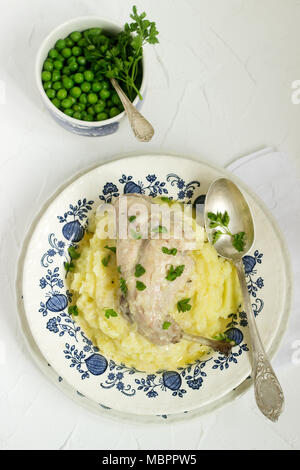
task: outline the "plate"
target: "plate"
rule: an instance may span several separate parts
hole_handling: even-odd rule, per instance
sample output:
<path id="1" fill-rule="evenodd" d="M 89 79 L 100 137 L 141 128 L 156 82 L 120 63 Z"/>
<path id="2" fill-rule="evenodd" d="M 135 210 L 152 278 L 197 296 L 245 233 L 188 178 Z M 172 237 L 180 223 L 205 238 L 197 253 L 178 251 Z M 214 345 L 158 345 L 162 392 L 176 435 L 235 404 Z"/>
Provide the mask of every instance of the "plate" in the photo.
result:
<path id="1" fill-rule="evenodd" d="M 66 288 L 63 263 L 69 259 L 67 250 L 71 240 L 80 241 L 84 234 L 88 217 L 100 203 L 109 202 L 121 194 L 134 192 L 154 196 L 169 196 L 184 202 L 204 204 L 205 196 L 211 182 L 217 177 L 228 176 L 241 187 L 252 210 L 256 231 L 256 240 L 251 253 L 243 257 L 249 292 L 261 337 L 267 351 L 274 352 L 283 333 L 289 309 L 290 289 L 290 279 L 289 264 L 284 243 L 274 221 L 262 203 L 242 184 L 226 171 L 187 158 L 164 155 L 143 155 L 116 160 L 93 169 L 80 176 L 60 190 L 44 207 L 34 223 L 25 242 L 19 265 L 19 274 L 17 282 L 20 316 L 27 340 L 36 360 L 41 364 L 41 355 L 52 369 L 51 374 L 68 393 L 81 397 L 87 406 L 93 409 L 102 409 L 142 416 L 168 416 L 175 414 L 212 409 L 233 396 L 232 392 L 250 376 L 249 340 L 246 316 L 242 311 L 228 319 L 228 326 L 237 345 L 228 359 L 216 352 L 183 368 L 152 374 L 141 373 L 132 368 L 114 362 L 95 347 L 68 313 L 70 294 Z"/>

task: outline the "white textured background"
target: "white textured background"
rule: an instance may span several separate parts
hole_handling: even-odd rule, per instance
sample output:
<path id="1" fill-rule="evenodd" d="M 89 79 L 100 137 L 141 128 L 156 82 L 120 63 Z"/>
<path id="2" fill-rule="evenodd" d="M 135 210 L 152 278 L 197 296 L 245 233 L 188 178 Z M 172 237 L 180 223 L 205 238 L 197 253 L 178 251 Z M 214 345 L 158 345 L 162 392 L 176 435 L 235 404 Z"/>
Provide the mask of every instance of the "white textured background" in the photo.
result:
<path id="1" fill-rule="evenodd" d="M 149 52 L 149 79 L 147 97 L 142 110 L 156 128 L 155 139 L 147 145 L 136 142 L 130 133 L 128 123 L 124 120 L 118 134 L 102 138 L 86 138 L 69 134 L 52 121 L 43 107 L 35 87 L 33 74 L 34 60 L 40 42 L 52 28 L 70 18 L 83 15 L 103 15 L 125 23 L 134 0 L 26 0 L 0 0 L 0 122 L 1 141 L 0 162 L 0 202 L 1 206 L 0 247 L 0 448 L 88 449 L 208 449 L 213 448 L 300 449 L 299 413 L 300 355 L 300 298 L 299 294 L 300 262 L 298 245 L 300 228 L 299 210 L 300 192 L 299 152 L 300 106 L 291 103 L 291 83 L 300 78 L 300 1 L 291 0 L 136 0 L 137 7 L 146 10 L 150 18 L 156 20 L 160 35 L 160 45 Z M 294 302 L 288 330 L 274 363 L 286 395 L 286 409 L 278 424 L 269 423 L 256 409 L 252 390 L 234 402 L 212 414 L 179 423 L 160 422 L 148 425 L 112 421 L 92 414 L 70 401 L 39 372 L 28 355 L 18 328 L 14 289 L 14 281 L 17 257 L 24 235 L 37 211 L 54 190 L 71 176 L 86 167 L 109 160 L 112 154 L 162 150 L 195 155 L 205 161 L 224 166 L 237 158 L 267 146 L 278 149 L 281 153 L 270 153 L 244 163 L 234 171 L 265 200 L 284 232 L 292 255 L 294 278 Z"/>

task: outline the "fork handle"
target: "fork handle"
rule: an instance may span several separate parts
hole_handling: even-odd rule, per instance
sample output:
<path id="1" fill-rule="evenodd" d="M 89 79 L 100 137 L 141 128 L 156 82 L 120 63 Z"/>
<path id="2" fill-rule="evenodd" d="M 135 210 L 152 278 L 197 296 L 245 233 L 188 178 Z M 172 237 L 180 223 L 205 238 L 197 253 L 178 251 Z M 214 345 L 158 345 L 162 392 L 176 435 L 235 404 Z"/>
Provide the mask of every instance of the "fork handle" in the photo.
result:
<path id="1" fill-rule="evenodd" d="M 244 301 L 245 311 L 247 315 L 250 336 L 252 349 L 252 365 L 256 403 L 263 414 L 272 421 L 277 421 L 283 409 L 284 401 L 284 397 L 282 389 L 278 380 L 265 352 L 257 327 L 251 303 L 245 276 L 244 268 L 242 259 L 235 263 L 236 266 Z"/>

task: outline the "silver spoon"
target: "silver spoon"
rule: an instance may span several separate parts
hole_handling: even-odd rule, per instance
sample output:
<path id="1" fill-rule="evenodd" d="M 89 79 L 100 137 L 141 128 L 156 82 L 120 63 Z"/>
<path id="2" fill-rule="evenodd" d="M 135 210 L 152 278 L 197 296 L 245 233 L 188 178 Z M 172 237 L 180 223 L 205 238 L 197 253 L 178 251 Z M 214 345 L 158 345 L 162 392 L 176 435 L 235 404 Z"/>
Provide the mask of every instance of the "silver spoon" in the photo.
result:
<path id="1" fill-rule="evenodd" d="M 111 78 L 111 82 L 121 101 L 124 107 L 125 111 L 127 115 L 133 131 L 137 139 L 142 142 L 149 142 L 152 138 L 154 134 L 154 130 L 152 126 L 137 110 L 133 105 L 122 89 L 117 81 L 113 78 Z"/>
<path id="2" fill-rule="evenodd" d="M 226 178 L 219 178 L 212 183 L 206 196 L 204 216 L 205 220 L 205 226 L 209 241 L 212 243 L 212 237 L 215 229 L 210 227 L 211 220 L 207 217 L 209 212 L 215 213 L 219 212 L 223 213 L 227 211 L 230 217 L 229 225 L 231 233 L 246 232 L 246 237 L 245 244 L 242 252 L 238 252 L 233 246 L 231 237 L 226 235 L 220 237 L 214 245 L 219 255 L 232 261 L 236 267 L 240 283 L 243 296 L 245 309 L 248 321 L 252 350 L 252 368 L 254 380 L 255 396 L 258 407 L 266 417 L 275 422 L 282 412 L 284 401 L 284 396 L 279 382 L 265 352 L 256 324 L 252 308 L 247 286 L 242 258 L 252 247 L 254 240 L 254 225 L 250 209 L 244 197 L 236 185 Z"/>

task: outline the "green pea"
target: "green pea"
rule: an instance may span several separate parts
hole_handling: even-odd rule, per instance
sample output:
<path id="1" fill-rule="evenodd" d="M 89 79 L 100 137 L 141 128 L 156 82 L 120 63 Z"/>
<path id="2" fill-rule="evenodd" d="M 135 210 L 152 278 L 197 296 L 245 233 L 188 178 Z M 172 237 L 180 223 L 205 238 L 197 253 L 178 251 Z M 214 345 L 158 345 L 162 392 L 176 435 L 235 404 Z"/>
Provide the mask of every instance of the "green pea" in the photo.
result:
<path id="1" fill-rule="evenodd" d="M 50 88 L 46 90 L 46 93 L 49 99 L 54 99 L 56 94 L 55 92 L 56 91 L 51 88 Z"/>
<path id="2" fill-rule="evenodd" d="M 67 96 L 67 91 L 63 88 L 61 89 L 59 89 L 56 96 L 59 100 L 64 100 Z"/>
<path id="3" fill-rule="evenodd" d="M 52 88 L 52 83 L 51 81 L 47 81 L 43 83 L 43 86 L 44 90 L 47 90 Z"/>
<path id="4" fill-rule="evenodd" d="M 105 108 L 105 102 L 103 100 L 99 100 L 97 104 L 94 107 L 95 111 L 97 114 L 103 112 Z"/>
<path id="5" fill-rule="evenodd" d="M 82 116 L 81 113 L 82 112 L 76 111 L 75 113 L 74 111 L 73 118 L 78 119 L 80 120 Z"/>
<path id="6" fill-rule="evenodd" d="M 57 59 L 57 61 L 56 59 L 53 63 L 54 68 L 58 70 L 61 70 L 63 67 L 63 63 L 62 61 Z"/>
<path id="7" fill-rule="evenodd" d="M 100 91 L 100 95 L 101 99 L 105 100 L 109 98 L 111 94 L 109 90 L 105 89 L 103 89 Z"/>
<path id="8" fill-rule="evenodd" d="M 110 118 L 112 118 L 118 115 L 119 113 L 120 115 L 120 112 L 118 108 L 117 107 L 113 107 L 110 109 L 109 116 L 110 114 Z"/>
<path id="9" fill-rule="evenodd" d="M 88 70 L 87 69 L 84 73 L 84 77 L 86 81 L 90 82 L 94 79 L 94 75 L 92 71 Z"/>
<path id="10" fill-rule="evenodd" d="M 73 32 L 69 35 L 73 42 L 74 41 L 76 44 L 82 37 L 82 33 L 78 31 L 75 31 Z"/>
<path id="11" fill-rule="evenodd" d="M 52 81 L 55 82 L 59 80 L 60 80 L 61 76 L 60 72 L 58 70 L 54 70 L 52 74 Z"/>
<path id="12" fill-rule="evenodd" d="M 93 116 L 92 116 L 87 113 L 86 114 L 85 120 L 88 121 L 93 121 Z"/>
<path id="13" fill-rule="evenodd" d="M 109 108 L 113 107 L 113 103 L 111 99 L 108 99 L 106 104 L 108 108 Z"/>
<path id="14" fill-rule="evenodd" d="M 86 58 L 83 56 L 79 56 L 77 59 L 78 64 L 81 66 L 85 65 L 86 63 Z"/>
<path id="15" fill-rule="evenodd" d="M 87 42 L 85 38 L 81 38 L 78 42 L 78 46 L 81 47 L 85 47 L 87 46 Z"/>
<path id="16" fill-rule="evenodd" d="M 72 50 L 70 48 L 66 47 L 63 49 L 62 49 L 61 53 L 62 55 L 65 59 L 70 58 L 72 54 Z"/>
<path id="17" fill-rule="evenodd" d="M 87 105 L 87 95 L 83 93 L 82 93 L 79 99 L 79 101 L 80 103 L 85 105 L 86 103 Z"/>
<path id="18" fill-rule="evenodd" d="M 98 96 L 94 93 L 90 93 L 87 98 L 88 98 L 88 102 L 91 104 L 93 104 L 97 103 L 98 100 Z"/>
<path id="19" fill-rule="evenodd" d="M 100 121 L 108 119 L 108 117 L 107 113 L 103 112 L 102 113 L 98 113 L 96 117 L 97 117 L 97 121 Z"/>
<path id="20" fill-rule="evenodd" d="M 43 71 L 41 77 L 42 75 L 42 81 L 46 82 L 51 80 L 52 76 L 51 72 L 47 71 Z"/>
<path id="21" fill-rule="evenodd" d="M 71 78 L 67 77 L 66 76 L 63 80 L 63 84 L 64 88 L 68 89 L 67 90 L 72 88 L 74 84 L 73 80 Z"/>
<path id="22" fill-rule="evenodd" d="M 76 102 L 76 99 L 72 96 L 71 95 L 67 97 L 69 98 L 67 99 L 70 99 L 72 107 Z"/>
<path id="23" fill-rule="evenodd" d="M 51 61 L 48 59 L 44 62 L 43 69 L 46 71 L 52 72 L 53 69 L 53 65 L 52 61 Z"/>
<path id="24" fill-rule="evenodd" d="M 67 76 L 69 76 L 71 72 L 70 73 L 70 69 L 69 66 L 64 66 L 62 70 L 62 73 Z"/>
<path id="25" fill-rule="evenodd" d="M 81 88 L 76 86 L 74 87 L 70 90 L 71 97 L 72 95 L 75 98 L 79 98 L 81 94 Z"/>
<path id="26" fill-rule="evenodd" d="M 57 50 L 53 48 L 49 51 L 48 55 L 51 59 L 55 59 L 57 58 L 59 54 Z"/>
<path id="27" fill-rule="evenodd" d="M 57 40 L 55 44 L 55 48 L 59 51 L 61 51 L 66 47 L 65 40 L 61 39 L 60 39 L 58 40 Z"/>
<path id="28" fill-rule="evenodd" d="M 68 36 L 65 40 L 66 47 L 71 48 L 74 46 L 74 41 L 69 37 Z"/>
<path id="29" fill-rule="evenodd" d="M 76 57 L 81 55 L 82 51 L 82 49 L 80 47 L 76 46 L 75 45 L 72 49 L 72 52 L 75 57 L 76 55 Z"/>
<path id="30" fill-rule="evenodd" d="M 52 88 L 56 91 L 60 90 L 62 87 L 62 83 L 61 81 L 57 81 L 53 83 Z"/>
<path id="31" fill-rule="evenodd" d="M 79 84 L 83 83 L 84 79 L 84 75 L 81 73 L 77 73 L 74 75 L 74 79 L 75 83 Z"/>
<path id="32" fill-rule="evenodd" d="M 86 93 L 90 91 L 91 87 L 91 84 L 88 82 L 83 82 L 81 85 L 81 90 Z"/>
<path id="33" fill-rule="evenodd" d="M 72 107 L 73 110 L 76 111 L 80 112 L 84 110 L 84 105 L 79 103 L 80 104 L 74 104 Z"/>
<path id="34" fill-rule="evenodd" d="M 81 118 L 82 120 L 86 120 L 87 116 L 88 116 L 87 112 L 83 111 L 81 115 L 82 117 Z"/>
<path id="35" fill-rule="evenodd" d="M 79 66 L 78 71 L 78 72 L 83 73 L 85 70 L 85 66 Z"/>
<path id="36" fill-rule="evenodd" d="M 92 88 L 93 92 L 98 93 L 101 89 L 101 83 L 99 82 L 95 82 L 92 84 Z"/>
<path id="37" fill-rule="evenodd" d="M 77 63 L 75 62 L 74 62 L 70 64 L 69 67 L 71 72 L 73 73 L 77 71 L 79 67 Z"/>
<path id="38" fill-rule="evenodd" d="M 93 116 L 96 114 L 94 109 L 93 106 L 90 106 L 90 108 L 89 106 L 87 110 L 88 114 L 89 114 Z"/>
<path id="39" fill-rule="evenodd" d="M 112 95 L 111 99 L 112 99 L 113 104 L 117 105 L 118 107 L 121 103 L 121 101 L 117 93 L 115 91 Z"/>
<path id="40" fill-rule="evenodd" d="M 101 82 L 101 86 L 103 90 L 108 90 L 110 87 L 110 83 L 107 81 L 105 80 Z"/>
<path id="41" fill-rule="evenodd" d="M 56 106 L 58 108 L 60 108 L 60 101 L 56 98 L 55 98 L 51 100 L 55 107 Z"/>
<path id="42" fill-rule="evenodd" d="M 70 108 L 72 106 L 72 102 L 70 98 L 67 98 L 63 99 L 61 103 L 62 107 L 66 109 L 66 108 Z"/>
<path id="43" fill-rule="evenodd" d="M 75 62 L 76 64 L 77 60 L 76 57 L 72 56 L 67 59 L 67 64 L 70 65 L 70 64 Z"/>
<path id="44" fill-rule="evenodd" d="M 64 110 L 64 113 L 67 115 L 71 117 L 73 116 L 74 112 L 71 108 L 68 108 Z"/>

